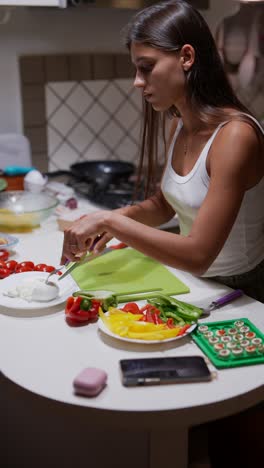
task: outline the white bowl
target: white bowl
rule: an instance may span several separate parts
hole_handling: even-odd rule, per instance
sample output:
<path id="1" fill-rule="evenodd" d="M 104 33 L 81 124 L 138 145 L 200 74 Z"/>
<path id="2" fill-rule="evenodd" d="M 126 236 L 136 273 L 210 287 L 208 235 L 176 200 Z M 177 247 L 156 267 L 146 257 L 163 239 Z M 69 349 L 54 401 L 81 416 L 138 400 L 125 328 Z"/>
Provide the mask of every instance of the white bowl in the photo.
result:
<path id="1" fill-rule="evenodd" d="M 32 193 L 39 193 L 43 191 L 45 189 L 48 179 L 46 176 L 43 181 L 44 182 L 39 183 L 35 183 L 24 179 L 24 189 Z"/>

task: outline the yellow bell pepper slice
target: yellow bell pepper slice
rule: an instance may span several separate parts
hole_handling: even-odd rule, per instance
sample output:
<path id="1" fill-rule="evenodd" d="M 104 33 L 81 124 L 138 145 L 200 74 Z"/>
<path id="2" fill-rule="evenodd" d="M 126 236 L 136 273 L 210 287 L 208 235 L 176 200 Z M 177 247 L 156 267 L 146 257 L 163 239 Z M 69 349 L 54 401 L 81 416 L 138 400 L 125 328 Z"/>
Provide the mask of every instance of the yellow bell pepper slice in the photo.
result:
<path id="1" fill-rule="evenodd" d="M 167 324 L 155 324 L 147 322 L 139 321 L 143 314 L 133 314 L 121 311 L 115 308 L 111 308 L 107 316 L 100 310 L 98 314 L 108 329 L 119 336 L 149 341 L 150 340 L 162 340 L 175 337 L 179 334 L 181 327 L 167 328 Z"/>
<path id="2" fill-rule="evenodd" d="M 179 328 L 175 328 L 173 329 L 169 329 L 161 330 L 158 332 L 137 333 L 129 331 L 128 330 L 127 337 L 134 339 L 151 340 L 162 340 L 171 338 L 176 337 L 179 333 Z"/>

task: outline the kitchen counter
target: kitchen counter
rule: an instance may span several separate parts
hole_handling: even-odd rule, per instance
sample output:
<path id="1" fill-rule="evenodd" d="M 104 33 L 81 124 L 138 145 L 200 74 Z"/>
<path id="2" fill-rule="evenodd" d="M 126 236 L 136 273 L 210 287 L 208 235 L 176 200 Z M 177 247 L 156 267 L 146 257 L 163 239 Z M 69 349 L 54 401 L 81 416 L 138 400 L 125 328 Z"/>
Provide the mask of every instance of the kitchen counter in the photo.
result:
<path id="1" fill-rule="evenodd" d="M 16 451 L 9 454 L 10 466 L 16 467 L 16 460 L 28 467 L 60 466 L 64 468 L 93 466 L 97 468 L 121 466 L 143 468 L 162 468 L 173 466 L 184 468 L 188 467 L 188 429 L 192 426 L 239 412 L 261 401 L 263 397 L 264 377 L 264 365 L 242 367 L 217 371 L 217 378 L 211 382 L 175 385 L 129 388 L 122 387 L 118 364 L 121 358 L 193 355 L 202 355 L 201 351 L 189 337 L 169 343 L 151 344 L 141 344 L 125 343 L 99 332 L 97 323 L 79 327 L 70 327 L 65 323 L 64 304 L 55 306 L 33 311 L 0 308 L 0 340 L 2 404 L 4 409 L 8 408 L 9 436 Z M 18 235 L 19 241 L 13 258 L 19 261 L 26 260 L 58 266 L 64 234 L 58 231 L 56 217 L 52 216 L 38 229 L 31 233 Z M 264 332 L 264 305 L 245 296 L 214 312 L 205 321 L 211 321 L 247 317 Z M 190 294 L 181 295 L 180 299 L 202 306 L 229 291 L 227 287 L 169 268 L 180 279 L 190 287 Z M 107 386 L 97 398 L 84 398 L 73 394 L 72 380 L 84 368 L 89 366 L 103 368 L 108 374 Z M 5 428 L 2 435 L 6 439 Z"/>

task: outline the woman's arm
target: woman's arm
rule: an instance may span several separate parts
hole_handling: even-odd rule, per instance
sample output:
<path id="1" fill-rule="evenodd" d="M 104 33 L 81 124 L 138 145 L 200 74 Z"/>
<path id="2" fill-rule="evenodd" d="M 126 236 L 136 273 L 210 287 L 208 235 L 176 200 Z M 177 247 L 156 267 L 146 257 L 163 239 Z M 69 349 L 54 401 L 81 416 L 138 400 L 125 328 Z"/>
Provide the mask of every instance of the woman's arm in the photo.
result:
<path id="1" fill-rule="evenodd" d="M 105 229 L 99 227 L 105 217 L 112 218 L 114 221 L 120 218 L 124 228 L 125 218 L 130 219 L 132 223 L 132 231 L 137 222 L 141 230 L 146 226 L 156 227 L 170 220 L 176 214 L 171 206 L 167 203 L 160 190 L 157 193 L 148 199 L 138 204 L 127 206 L 111 211 L 99 211 L 82 217 L 73 224 L 71 228 L 65 231 L 64 236 L 64 246 L 61 261 L 63 265 L 67 259 L 78 261 L 82 255 L 93 243 L 94 239 L 100 235 L 100 239 L 96 242 L 96 247 L 93 252 L 100 252 L 105 246 L 115 235 L 110 229 L 105 226 Z M 75 244 L 80 246 L 73 251 L 71 246 Z M 92 233 L 93 229 L 100 231 Z M 80 235 L 84 241 L 84 245 L 81 240 Z M 115 236 L 121 241 L 121 237 Z"/>
<path id="2" fill-rule="evenodd" d="M 207 270 L 222 248 L 236 219 L 245 192 L 253 182 L 256 175 L 260 157 L 259 145 L 255 133 L 247 124 L 235 122 L 228 124 L 221 130 L 221 134 L 216 138 L 214 147 L 210 153 L 210 170 L 211 180 L 209 190 L 207 195 L 188 236 L 183 236 L 158 230 L 143 224 L 137 220 L 129 218 L 117 212 L 98 212 L 86 219 L 81 219 L 71 228 L 65 232 L 63 258 L 75 259 L 75 254 L 86 250 L 96 235 L 107 232 L 121 241 L 149 256 L 167 265 L 199 275 L 203 274 Z"/>
<path id="3" fill-rule="evenodd" d="M 149 226 L 155 227 L 169 221 L 175 214 L 175 212 L 165 199 L 160 189 L 155 194 L 148 199 L 134 205 L 126 206 L 122 208 L 112 211 L 113 214 L 118 213 L 130 218 L 134 220 Z"/>

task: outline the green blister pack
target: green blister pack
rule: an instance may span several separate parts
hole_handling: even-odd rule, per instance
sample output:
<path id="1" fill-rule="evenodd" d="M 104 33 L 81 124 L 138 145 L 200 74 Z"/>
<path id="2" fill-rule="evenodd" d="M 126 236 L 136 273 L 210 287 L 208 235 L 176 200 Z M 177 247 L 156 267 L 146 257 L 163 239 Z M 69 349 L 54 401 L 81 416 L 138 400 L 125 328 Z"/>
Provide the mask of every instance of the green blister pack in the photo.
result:
<path id="1" fill-rule="evenodd" d="M 246 318 L 241 319 L 201 323 L 192 334 L 192 338 L 196 343 L 208 357 L 216 368 L 227 368 L 258 364 L 264 363 L 264 335 L 251 321 Z"/>

